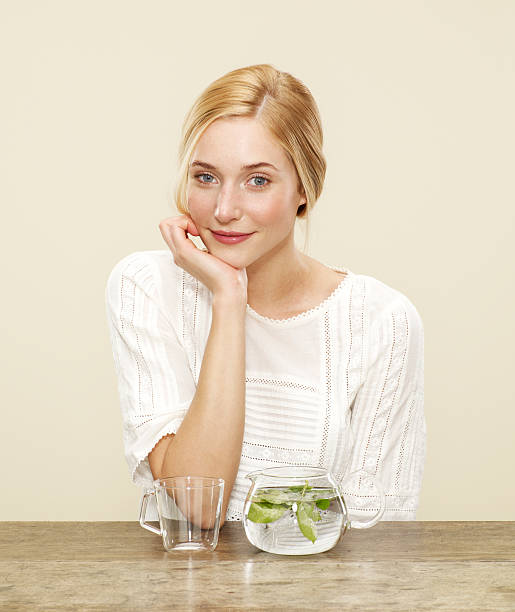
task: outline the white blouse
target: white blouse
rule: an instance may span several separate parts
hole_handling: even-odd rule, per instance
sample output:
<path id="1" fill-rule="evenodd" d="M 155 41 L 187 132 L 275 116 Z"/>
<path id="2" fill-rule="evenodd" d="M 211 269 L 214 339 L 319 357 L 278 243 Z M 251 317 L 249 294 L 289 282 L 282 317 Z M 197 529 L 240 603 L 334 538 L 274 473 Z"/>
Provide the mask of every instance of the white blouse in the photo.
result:
<path id="1" fill-rule="evenodd" d="M 246 397 L 244 438 L 239 468 L 227 509 L 226 520 L 240 520 L 250 482 L 244 475 L 255 470 L 281 465 L 321 466 L 330 470 L 340 484 L 348 473 L 361 468 L 379 479 L 385 493 L 386 510 L 381 520 L 415 520 L 426 457 L 426 423 L 424 413 L 424 337 L 422 321 L 415 307 L 405 295 L 370 276 L 355 273 L 345 268 L 327 265 L 332 269 L 346 273 L 336 290 L 318 306 L 293 317 L 278 320 L 262 316 L 247 305 L 246 322 Z M 125 455 L 134 484 L 151 490 L 153 479 L 147 455 L 164 435 L 177 432 L 194 395 L 211 324 L 212 293 L 202 283 L 175 264 L 171 250 L 137 251 L 121 259 L 112 270 L 106 283 L 106 310 L 122 414 Z M 344 494 L 350 516 L 368 519 L 377 511 L 377 498 L 350 484 Z M 155 505 L 147 519 L 157 519 Z"/>

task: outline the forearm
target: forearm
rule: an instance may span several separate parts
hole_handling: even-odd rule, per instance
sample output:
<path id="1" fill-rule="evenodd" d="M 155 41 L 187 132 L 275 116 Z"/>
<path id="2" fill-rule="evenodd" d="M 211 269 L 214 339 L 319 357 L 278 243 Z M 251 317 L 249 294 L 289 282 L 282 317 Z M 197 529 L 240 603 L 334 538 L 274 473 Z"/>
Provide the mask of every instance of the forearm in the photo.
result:
<path id="1" fill-rule="evenodd" d="M 203 358 L 196 392 L 181 425 L 168 446 L 163 460 L 161 472 L 164 476 L 183 475 L 199 475 L 223 478 L 225 482 L 221 522 L 223 523 L 228 502 L 239 466 L 245 421 L 245 325 L 246 301 L 214 300 L 211 327 Z"/>

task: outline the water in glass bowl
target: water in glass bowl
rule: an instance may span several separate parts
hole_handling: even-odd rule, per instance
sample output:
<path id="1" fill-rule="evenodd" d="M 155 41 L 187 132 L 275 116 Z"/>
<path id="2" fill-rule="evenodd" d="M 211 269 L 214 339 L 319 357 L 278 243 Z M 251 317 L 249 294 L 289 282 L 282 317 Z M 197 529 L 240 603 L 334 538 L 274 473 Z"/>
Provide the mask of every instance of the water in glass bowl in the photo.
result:
<path id="1" fill-rule="evenodd" d="M 256 488 L 253 494 L 245 503 L 243 521 L 246 534 L 250 542 L 262 550 L 277 554 L 298 555 L 318 553 L 328 550 L 334 546 L 340 538 L 344 521 L 343 509 L 333 489 L 318 487 L 310 487 L 306 486 Z"/>

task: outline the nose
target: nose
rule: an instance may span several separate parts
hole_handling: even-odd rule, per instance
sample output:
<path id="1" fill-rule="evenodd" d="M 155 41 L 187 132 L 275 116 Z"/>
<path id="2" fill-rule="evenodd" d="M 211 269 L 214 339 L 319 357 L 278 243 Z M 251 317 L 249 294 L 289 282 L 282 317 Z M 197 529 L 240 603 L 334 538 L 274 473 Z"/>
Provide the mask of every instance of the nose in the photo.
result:
<path id="1" fill-rule="evenodd" d="M 219 192 L 217 196 L 216 205 L 214 216 L 220 224 L 226 224 L 235 219 L 239 219 L 241 216 L 241 200 L 236 188 L 232 189 L 230 185 L 226 185 Z"/>

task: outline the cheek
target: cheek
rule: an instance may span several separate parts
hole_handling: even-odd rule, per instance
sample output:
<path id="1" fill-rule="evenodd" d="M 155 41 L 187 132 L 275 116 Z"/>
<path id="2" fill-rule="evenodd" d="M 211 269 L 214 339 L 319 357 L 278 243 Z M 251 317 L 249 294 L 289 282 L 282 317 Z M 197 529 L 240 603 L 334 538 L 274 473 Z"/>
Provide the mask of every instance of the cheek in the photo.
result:
<path id="1" fill-rule="evenodd" d="M 258 223 L 263 226 L 282 228 L 284 226 L 291 224 L 291 215 L 288 206 L 283 197 L 277 196 L 261 200 L 258 206 L 253 207 L 252 218 Z"/>
<path id="2" fill-rule="evenodd" d="M 197 190 L 194 190 L 190 193 L 188 193 L 188 207 L 191 216 L 194 221 L 196 220 L 199 221 L 204 218 L 205 218 L 211 209 L 212 205 L 210 199 L 206 195 L 202 193 Z"/>

